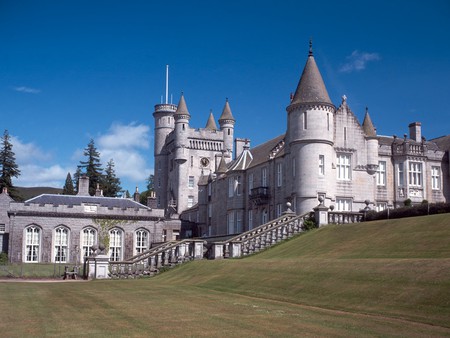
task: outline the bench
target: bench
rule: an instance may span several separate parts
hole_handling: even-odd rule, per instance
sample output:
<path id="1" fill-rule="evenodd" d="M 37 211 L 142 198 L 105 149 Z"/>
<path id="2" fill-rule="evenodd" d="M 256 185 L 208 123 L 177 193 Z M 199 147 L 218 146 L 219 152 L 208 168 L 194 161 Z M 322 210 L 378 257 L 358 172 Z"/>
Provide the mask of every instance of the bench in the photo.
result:
<path id="1" fill-rule="evenodd" d="M 78 266 L 74 266 L 70 272 L 69 270 L 69 266 L 65 266 L 63 279 L 66 280 L 67 278 L 74 279 L 76 280 L 78 276 L 78 272 L 79 268 Z"/>

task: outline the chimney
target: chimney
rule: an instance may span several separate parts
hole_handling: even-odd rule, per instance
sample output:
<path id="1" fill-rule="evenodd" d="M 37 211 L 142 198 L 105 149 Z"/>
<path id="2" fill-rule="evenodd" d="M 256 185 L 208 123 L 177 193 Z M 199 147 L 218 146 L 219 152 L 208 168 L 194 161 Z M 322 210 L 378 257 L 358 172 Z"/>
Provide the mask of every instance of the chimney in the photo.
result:
<path id="1" fill-rule="evenodd" d="M 155 209 L 157 208 L 157 204 L 156 195 L 154 191 L 150 191 L 148 196 L 147 199 L 147 206 L 153 209 Z"/>
<path id="2" fill-rule="evenodd" d="M 8 192 L 8 188 L 7 187 L 3 187 L 2 192 L 2 194 L 9 195 Z"/>
<path id="3" fill-rule="evenodd" d="M 409 128 L 410 138 L 411 139 L 417 142 L 421 142 L 422 141 L 421 128 L 421 122 L 414 122 L 409 124 Z"/>
<path id="4" fill-rule="evenodd" d="M 235 158 L 238 158 L 242 153 L 244 149 L 249 149 L 250 147 L 250 140 L 248 139 L 240 138 L 236 138 L 235 141 Z"/>
<path id="5" fill-rule="evenodd" d="M 136 188 L 135 192 L 133 196 L 133 200 L 138 203 L 140 203 L 140 196 L 137 185 Z"/>
<path id="6" fill-rule="evenodd" d="M 79 179 L 78 193 L 76 194 L 79 196 L 90 196 L 89 191 L 89 178 L 85 175 L 83 174 Z"/>
<path id="7" fill-rule="evenodd" d="M 103 197 L 103 189 L 102 191 L 99 187 L 99 184 L 97 184 L 97 186 L 95 194 L 96 197 Z"/>

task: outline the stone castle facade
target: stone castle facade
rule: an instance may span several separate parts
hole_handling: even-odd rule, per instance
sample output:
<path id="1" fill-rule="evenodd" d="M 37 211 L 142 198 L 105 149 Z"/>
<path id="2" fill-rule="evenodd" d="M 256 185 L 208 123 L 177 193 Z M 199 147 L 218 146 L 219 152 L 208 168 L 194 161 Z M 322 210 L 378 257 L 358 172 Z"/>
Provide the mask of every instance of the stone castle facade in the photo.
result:
<path id="1" fill-rule="evenodd" d="M 190 114 L 183 95 L 177 105 L 155 105 L 155 178 L 157 205 L 168 213 L 180 214 L 182 219 L 188 226 L 185 236 L 218 236 L 243 232 L 280 216 L 286 209 L 286 203 L 290 202 L 293 210 L 298 214 L 309 212 L 318 204 L 318 199 L 323 198 L 325 205 L 333 207 L 335 211 L 357 211 L 364 208 L 368 200 L 371 208 L 378 210 L 403 206 L 406 198 L 416 204 L 426 200 L 431 203 L 450 201 L 449 160 L 450 136 L 428 141 L 422 135 L 420 121 L 409 124 L 409 134 L 402 137 L 378 135 L 367 109 L 363 122 L 359 122 L 349 105 L 344 95 L 338 108 L 331 102 L 311 48 L 297 87 L 287 108 L 287 128 L 285 133 L 251 149 L 249 139 L 233 138 L 235 121 L 227 100 L 220 119 L 218 129 L 211 112 L 205 128 L 195 129 L 189 125 Z"/>

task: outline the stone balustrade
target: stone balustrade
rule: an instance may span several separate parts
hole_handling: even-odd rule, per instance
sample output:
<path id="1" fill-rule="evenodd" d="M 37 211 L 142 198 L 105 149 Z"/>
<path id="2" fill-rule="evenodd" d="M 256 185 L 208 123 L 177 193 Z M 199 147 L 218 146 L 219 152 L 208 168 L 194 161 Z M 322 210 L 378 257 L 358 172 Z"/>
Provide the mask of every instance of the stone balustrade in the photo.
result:
<path id="1" fill-rule="evenodd" d="M 364 220 L 364 213 L 358 212 L 339 212 L 329 211 L 328 214 L 328 224 L 343 224 L 361 222 Z"/>

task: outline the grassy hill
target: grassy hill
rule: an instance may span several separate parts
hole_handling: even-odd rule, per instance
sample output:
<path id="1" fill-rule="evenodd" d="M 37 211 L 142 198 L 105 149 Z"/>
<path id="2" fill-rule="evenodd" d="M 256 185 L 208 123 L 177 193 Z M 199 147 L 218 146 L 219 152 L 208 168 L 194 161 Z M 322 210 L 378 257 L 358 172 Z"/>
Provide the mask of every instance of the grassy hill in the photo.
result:
<path id="1" fill-rule="evenodd" d="M 191 262 L 151 279 L 48 284 L 0 283 L 0 307 L 6 309 L 0 324 L 0 331 L 9 336 L 34 335 L 58 335 L 64 333 L 63 328 L 70 328 L 75 335 L 105 336 L 275 336 L 405 336 L 412 337 L 435 336 L 450 336 L 450 213 L 431 216 L 343 225 L 329 226 L 308 232 L 257 255 L 242 259 Z M 13 324 L 23 322 L 29 324 L 17 327 Z"/>

